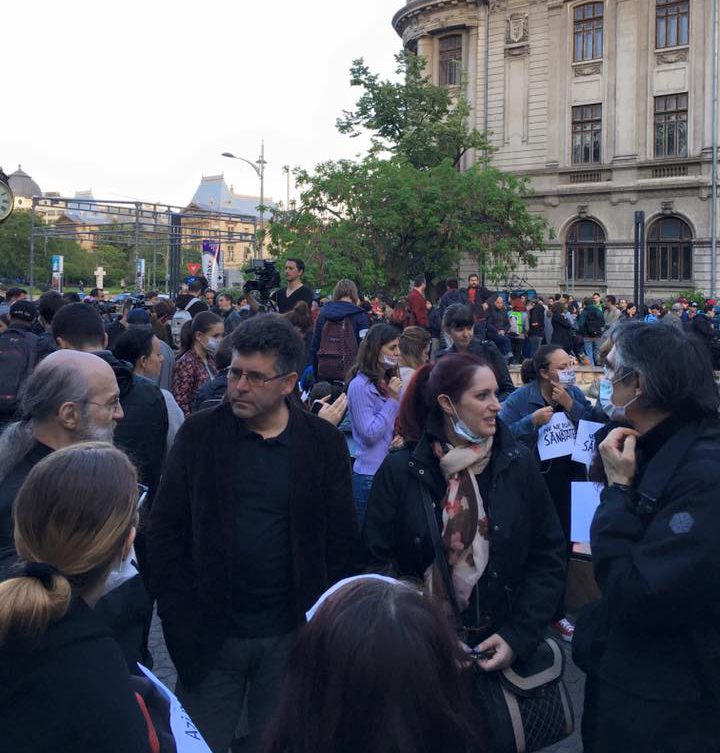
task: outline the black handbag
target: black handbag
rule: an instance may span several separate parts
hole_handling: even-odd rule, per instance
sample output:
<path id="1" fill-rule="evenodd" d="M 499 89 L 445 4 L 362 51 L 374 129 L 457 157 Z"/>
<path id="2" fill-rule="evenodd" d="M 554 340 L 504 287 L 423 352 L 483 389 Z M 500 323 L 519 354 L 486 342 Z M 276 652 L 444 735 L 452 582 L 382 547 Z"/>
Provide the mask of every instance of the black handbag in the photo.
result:
<path id="1" fill-rule="evenodd" d="M 517 659 L 510 668 L 494 672 L 485 672 L 474 660 L 469 666 L 474 704 L 481 710 L 492 753 L 531 753 L 556 743 L 572 734 L 574 729 L 574 716 L 570 697 L 562 678 L 564 671 L 564 655 L 557 641 L 546 637 L 527 661 Z M 463 623 L 432 502 L 427 488 L 421 484 L 421 492 L 437 565 L 456 620 L 458 632 L 463 636 Z"/>

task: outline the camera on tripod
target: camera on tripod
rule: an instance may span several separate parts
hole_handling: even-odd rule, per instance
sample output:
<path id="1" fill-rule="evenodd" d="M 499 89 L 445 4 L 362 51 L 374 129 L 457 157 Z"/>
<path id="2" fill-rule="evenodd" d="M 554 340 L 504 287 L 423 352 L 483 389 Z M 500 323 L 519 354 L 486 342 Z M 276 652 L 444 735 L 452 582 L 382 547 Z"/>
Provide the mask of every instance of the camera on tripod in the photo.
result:
<path id="1" fill-rule="evenodd" d="M 254 259 L 250 268 L 243 270 L 245 274 L 252 274 L 254 279 L 249 280 L 245 283 L 244 290 L 245 295 L 256 293 L 256 297 L 260 303 L 267 306 L 270 302 L 270 297 L 272 293 L 280 287 L 280 274 L 276 267 L 276 262 L 273 260 Z"/>

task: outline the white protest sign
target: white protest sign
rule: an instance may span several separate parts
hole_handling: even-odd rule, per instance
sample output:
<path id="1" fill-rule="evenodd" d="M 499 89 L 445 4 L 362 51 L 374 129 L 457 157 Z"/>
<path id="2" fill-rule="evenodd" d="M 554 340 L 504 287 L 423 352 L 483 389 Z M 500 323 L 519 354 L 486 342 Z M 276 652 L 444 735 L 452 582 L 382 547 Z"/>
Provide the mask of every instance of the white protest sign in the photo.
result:
<path id="1" fill-rule="evenodd" d="M 575 445 L 576 431 L 574 425 L 564 412 L 554 413 L 549 422 L 543 426 L 539 427 L 538 434 L 538 452 L 541 460 L 548 460 L 565 456 L 572 454 Z"/>
<path id="2" fill-rule="evenodd" d="M 176 696 L 148 669 L 138 662 L 138 667 L 159 690 L 168 702 L 170 714 L 170 728 L 175 740 L 177 753 L 212 753 L 199 731 L 183 708 Z"/>
<path id="3" fill-rule="evenodd" d="M 578 426 L 575 446 L 572 455 L 572 460 L 584 464 L 589 467 L 591 464 L 595 449 L 595 434 L 599 429 L 603 427 L 603 424 L 584 420 L 580 420 Z"/>
<path id="4" fill-rule="evenodd" d="M 600 503 L 600 494 L 602 485 L 591 482 L 571 482 L 571 541 L 579 543 L 590 543 L 590 527 L 597 508 Z"/>

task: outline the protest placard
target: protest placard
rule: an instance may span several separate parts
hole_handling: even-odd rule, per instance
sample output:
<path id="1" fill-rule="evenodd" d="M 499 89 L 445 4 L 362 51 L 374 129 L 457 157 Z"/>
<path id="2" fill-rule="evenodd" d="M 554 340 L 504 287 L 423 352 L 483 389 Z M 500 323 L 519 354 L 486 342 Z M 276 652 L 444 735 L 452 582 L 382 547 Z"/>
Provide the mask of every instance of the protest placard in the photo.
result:
<path id="1" fill-rule="evenodd" d="M 584 420 L 580 420 L 578 426 L 575 445 L 572 455 L 572 460 L 584 464 L 589 467 L 591 464 L 595 449 L 595 433 L 604 425 L 600 423 Z"/>
<path id="2" fill-rule="evenodd" d="M 597 508 L 600 503 L 600 494 L 602 486 L 593 482 L 571 482 L 571 541 L 579 543 L 590 543 L 590 527 Z"/>
<path id="3" fill-rule="evenodd" d="M 571 455 L 574 449 L 576 436 L 575 426 L 564 412 L 554 413 L 549 422 L 543 426 L 539 427 L 538 434 L 538 449 L 540 460 L 546 460 Z"/>

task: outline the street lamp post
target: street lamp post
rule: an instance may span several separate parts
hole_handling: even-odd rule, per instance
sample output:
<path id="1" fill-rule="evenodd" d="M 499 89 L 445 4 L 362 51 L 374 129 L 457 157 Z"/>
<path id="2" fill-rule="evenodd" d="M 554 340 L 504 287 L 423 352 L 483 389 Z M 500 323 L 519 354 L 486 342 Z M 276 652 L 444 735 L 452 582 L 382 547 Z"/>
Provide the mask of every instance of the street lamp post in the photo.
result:
<path id="1" fill-rule="evenodd" d="M 242 161 L 248 164 L 254 169 L 260 180 L 260 226 L 261 244 L 264 240 L 264 175 L 266 162 L 264 158 L 264 139 L 261 143 L 261 151 L 259 159 L 255 162 L 242 157 L 239 157 L 229 152 L 223 152 L 221 156 Z M 257 252 L 257 243 L 256 245 L 256 254 Z M 261 251 L 260 256 L 263 256 Z"/>

